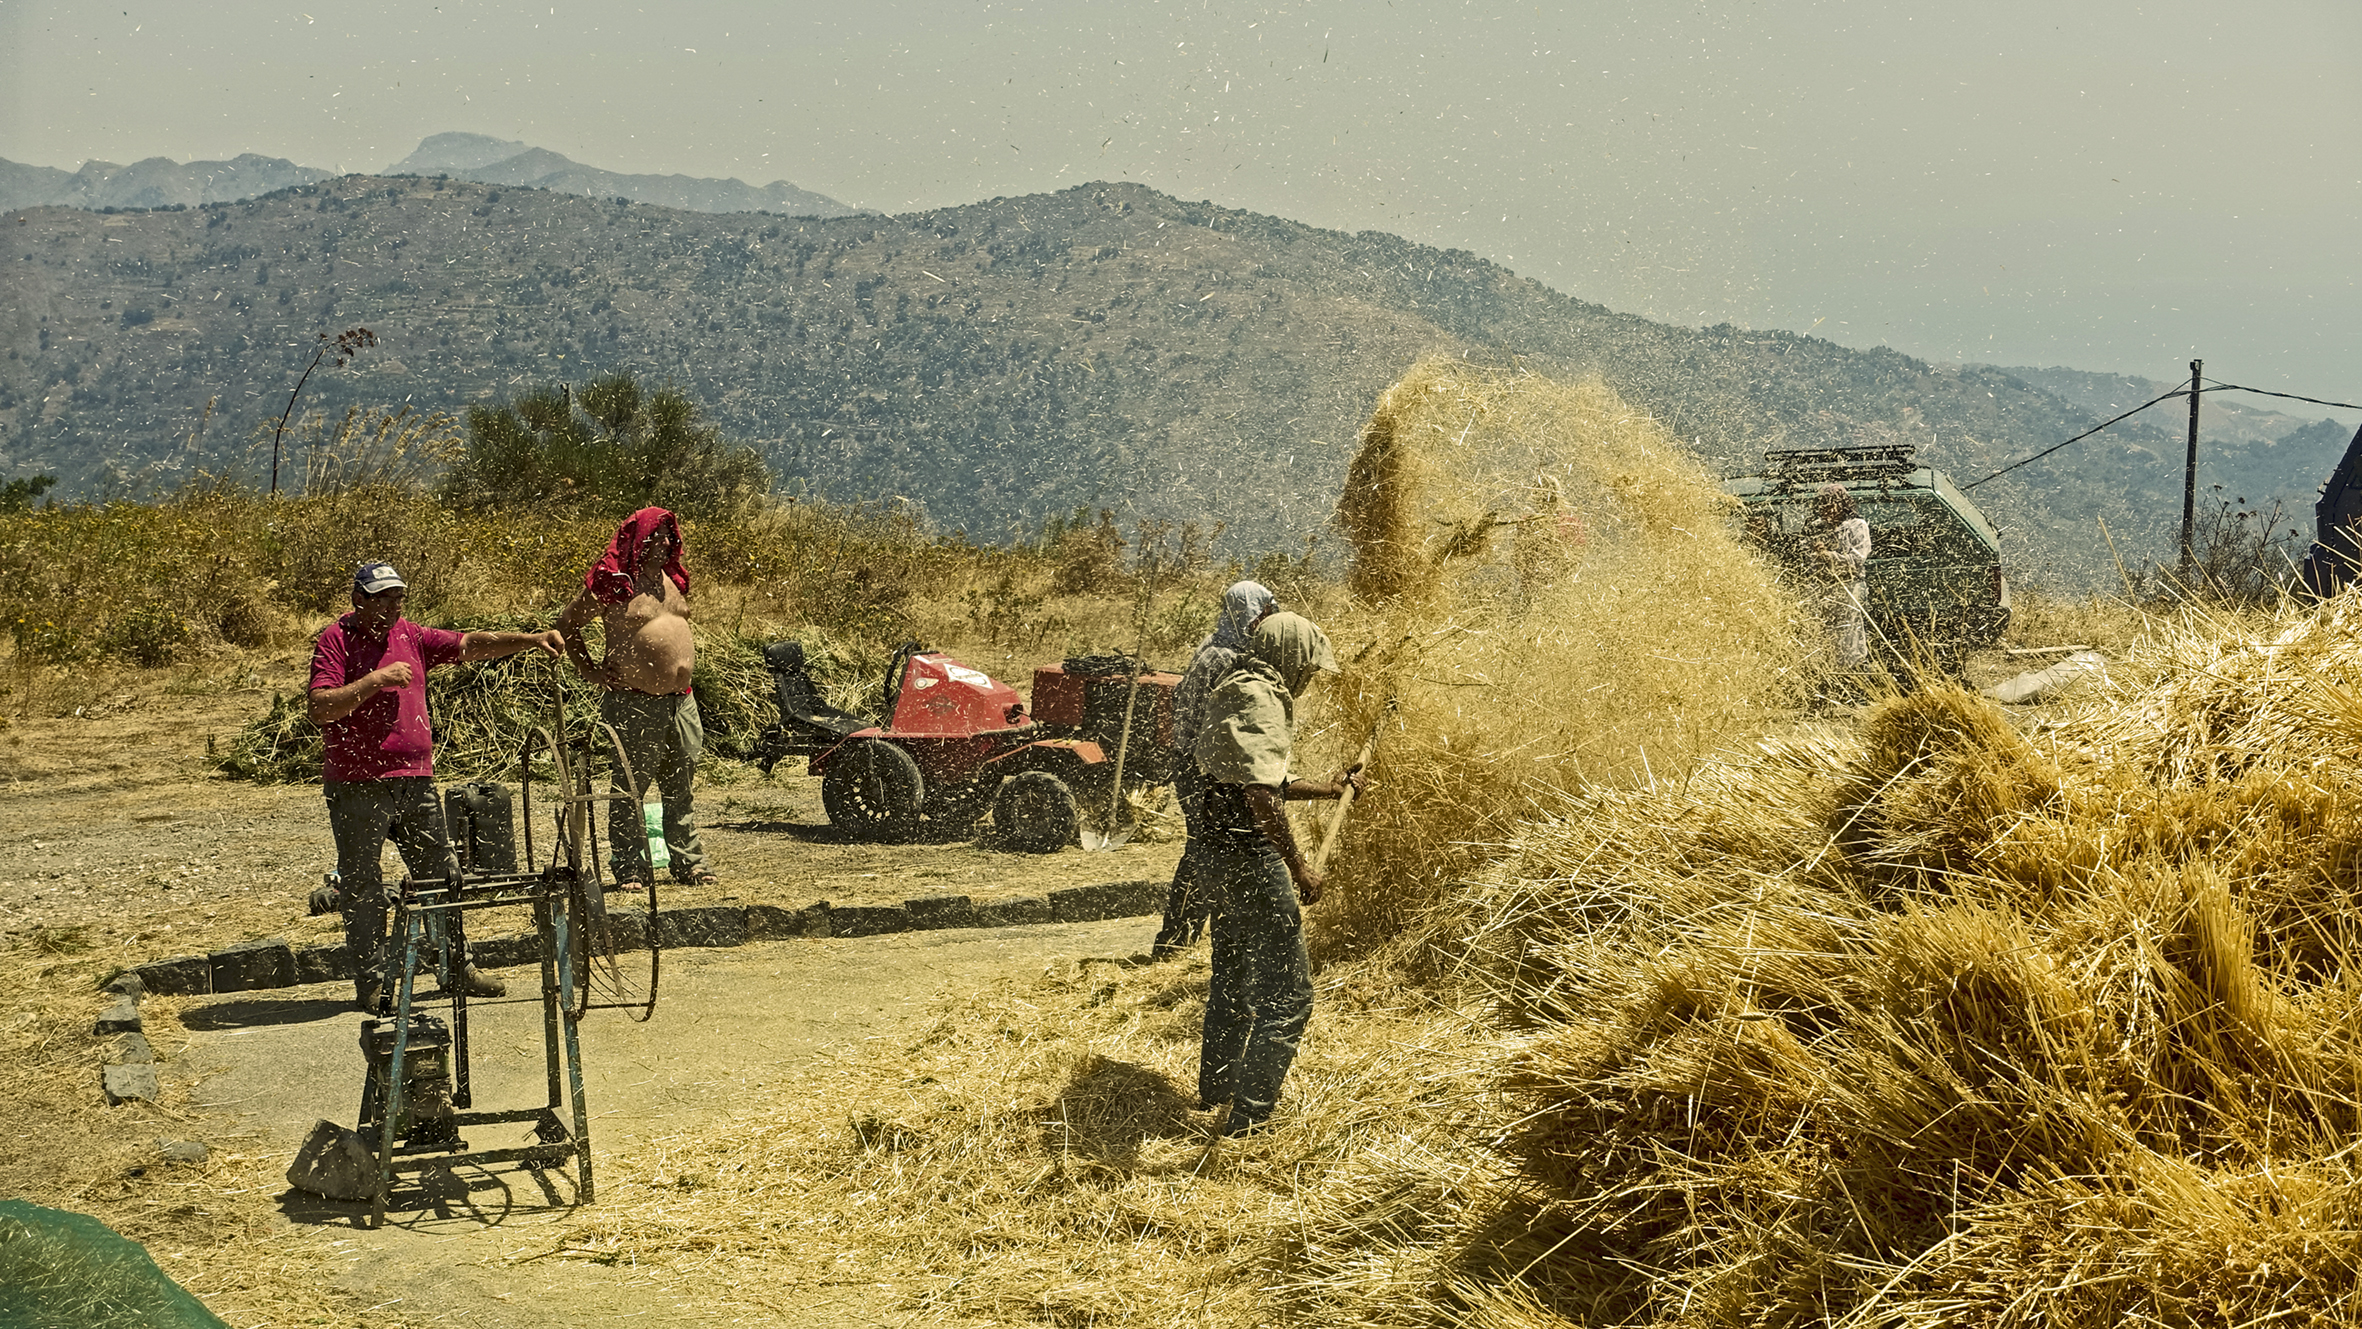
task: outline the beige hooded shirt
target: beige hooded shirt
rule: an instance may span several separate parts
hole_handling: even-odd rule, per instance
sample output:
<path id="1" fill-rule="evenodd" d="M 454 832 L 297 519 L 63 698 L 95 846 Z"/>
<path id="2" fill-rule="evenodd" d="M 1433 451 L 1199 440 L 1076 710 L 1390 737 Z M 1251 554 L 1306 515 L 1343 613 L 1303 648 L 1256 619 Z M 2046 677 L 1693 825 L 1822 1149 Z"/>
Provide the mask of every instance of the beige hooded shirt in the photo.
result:
<path id="1" fill-rule="evenodd" d="M 1250 653 L 1207 694 L 1193 753 L 1202 774 L 1211 782 L 1278 787 L 1288 775 L 1294 722 L 1294 700 L 1318 672 L 1337 672 L 1338 665 L 1325 634 L 1302 616 L 1284 612 L 1270 615 L 1256 628 Z"/>

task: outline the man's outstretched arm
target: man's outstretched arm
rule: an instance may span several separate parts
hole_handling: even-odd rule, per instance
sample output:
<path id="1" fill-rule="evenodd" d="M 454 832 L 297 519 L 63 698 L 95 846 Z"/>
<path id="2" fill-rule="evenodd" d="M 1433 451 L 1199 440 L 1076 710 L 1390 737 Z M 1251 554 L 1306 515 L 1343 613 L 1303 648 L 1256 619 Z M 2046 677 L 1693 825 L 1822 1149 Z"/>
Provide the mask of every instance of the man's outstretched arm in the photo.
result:
<path id="1" fill-rule="evenodd" d="M 470 631 L 463 636 L 460 658 L 463 662 L 501 658 L 535 647 L 554 657 L 563 651 L 562 635 L 554 629 L 539 632 Z"/>

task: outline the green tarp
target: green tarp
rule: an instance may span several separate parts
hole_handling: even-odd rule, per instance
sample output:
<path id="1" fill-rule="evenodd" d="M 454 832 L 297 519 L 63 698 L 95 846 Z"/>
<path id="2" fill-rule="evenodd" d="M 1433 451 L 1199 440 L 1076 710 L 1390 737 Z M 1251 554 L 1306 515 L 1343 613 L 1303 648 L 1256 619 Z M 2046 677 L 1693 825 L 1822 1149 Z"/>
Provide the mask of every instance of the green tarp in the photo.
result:
<path id="1" fill-rule="evenodd" d="M 167 1276 L 139 1243 L 124 1238 L 96 1218 L 13 1200 L 0 1201 L 0 1329 L 228 1329 L 227 1325 Z"/>

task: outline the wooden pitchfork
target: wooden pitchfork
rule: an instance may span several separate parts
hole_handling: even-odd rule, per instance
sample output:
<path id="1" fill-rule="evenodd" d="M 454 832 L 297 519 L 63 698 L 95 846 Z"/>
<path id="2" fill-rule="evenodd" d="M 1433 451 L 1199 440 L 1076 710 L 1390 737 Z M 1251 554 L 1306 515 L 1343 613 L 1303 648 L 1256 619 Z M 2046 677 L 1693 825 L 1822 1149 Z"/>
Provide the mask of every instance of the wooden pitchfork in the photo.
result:
<path id="1" fill-rule="evenodd" d="M 1347 785 L 1312 857 L 1311 864 L 1315 872 L 1325 872 L 1328 863 L 1339 842 L 1346 817 L 1358 795 L 1353 785 Z M 1378 715 L 1373 719 L 1364 742 L 1349 769 L 1359 768 L 1366 774 L 1375 758 L 1385 726 L 1394 716 L 1397 706 L 1397 696 L 1390 692 Z"/>

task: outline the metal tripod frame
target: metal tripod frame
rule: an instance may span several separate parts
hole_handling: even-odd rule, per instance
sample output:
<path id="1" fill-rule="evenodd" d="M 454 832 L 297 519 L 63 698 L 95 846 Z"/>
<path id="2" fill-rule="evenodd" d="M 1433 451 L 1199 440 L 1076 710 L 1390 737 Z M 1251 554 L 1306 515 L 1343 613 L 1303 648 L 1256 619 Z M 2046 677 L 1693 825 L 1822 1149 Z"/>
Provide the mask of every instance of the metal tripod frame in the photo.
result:
<path id="1" fill-rule="evenodd" d="M 556 801 L 557 841 L 548 864 L 535 871 L 531 830 L 533 741 L 522 755 L 526 872 L 461 873 L 440 882 L 403 879 L 392 925 L 400 944 L 390 956 L 383 988 L 394 995 L 394 1038 L 384 1076 L 366 1073 L 358 1132 L 374 1153 L 377 1167 L 369 1225 L 383 1226 L 395 1175 L 462 1163 L 520 1162 L 536 1170 L 575 1162 L 580 1204 L 596 1197 L 578 1022 L 592 1009 L 623 1009 L 642 1021 L 654 1013 L 659 950 L 652 869 L 642 859 L 650 910 L 647 921 L 648 977 L 644 1001 L 591 1002 L 589 975 L 579 970 L 599 957 L 575 952 L 595 934 L 606 938 L 605 887 L 596 846 L 597 804 L 629 801 L 634 817 L 642 791 L 614 729 L 600 723 L 621 779 L 609 792 L 592 792 L 587 760 L 572 760 L 552 729 L 537 730 L 533 738 L 552 759 L 561 793 Z M 422 1004 L 415 983 L 434 931 L 442 931 L 455 951 L 445 968 L 455 978 L 464 965 L 464 915 L 473 910 L 530 905 L 539 942 L 547 1101 L 538 1107 L 473 1111 L 468 1034 L 468 999 L 459 981 L 448 982 L 442 995 L 425 1002 L 450 1005 L 452 1093 L 451 1133 L 417 1141 L 399 1140 L 414 1011 Z M 532 1122 L 538 1142 L 510 1148 L 475 1150 L 458 1133 L 466 1127 Z M 474 1004 L 520 1004 L 535 998 L 510 998 Z"/>

